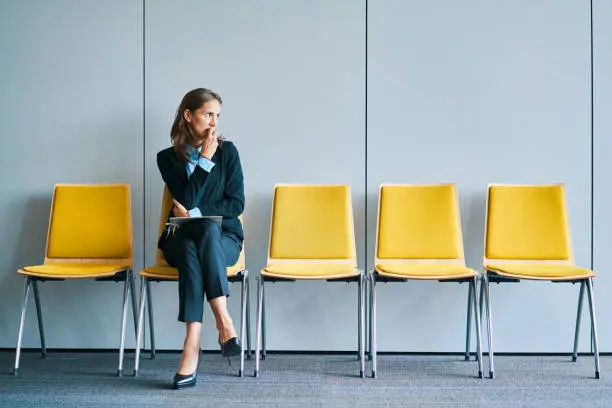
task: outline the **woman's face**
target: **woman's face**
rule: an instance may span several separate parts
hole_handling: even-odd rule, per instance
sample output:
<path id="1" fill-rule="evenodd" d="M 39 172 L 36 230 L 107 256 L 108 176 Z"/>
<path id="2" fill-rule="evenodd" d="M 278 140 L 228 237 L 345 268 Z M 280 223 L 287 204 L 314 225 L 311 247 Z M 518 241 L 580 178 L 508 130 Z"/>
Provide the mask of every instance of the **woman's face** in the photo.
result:
<path id="1" fill-rule="evenodd" d="M 192 112 L 185 109 L 184 116 L 193 133 L 197 137 L 197 142 L 201 142 L 208 132 L 208 129 L 214 129 L 216 126 L 220 115 L 221 107 L 220 103 L 216 100 L 211 100 L 206 102 L 198 109 Z"/>

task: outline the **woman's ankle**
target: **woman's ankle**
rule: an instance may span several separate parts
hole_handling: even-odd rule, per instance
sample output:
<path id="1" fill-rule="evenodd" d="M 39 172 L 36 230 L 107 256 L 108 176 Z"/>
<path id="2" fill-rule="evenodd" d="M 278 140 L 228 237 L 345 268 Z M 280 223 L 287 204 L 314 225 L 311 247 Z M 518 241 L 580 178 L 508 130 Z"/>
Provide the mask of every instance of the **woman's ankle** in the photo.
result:
<path id="1" fill-rule="evenodd" d="M 220 339 L 223 344 L 225 342 L 232 338 L 237 336 L 233 324 L 228 324 L 230 325 L 222 325 L 217 327 L 219 334 Z"/>
<path id="2" fill-rule="evenodd" d="M 197 344 L 189 343 L 185 340 L 180 364 L 179 365 L 178 373 L 184 375 L 189 375 L 194 372 L 197 366 L 199 359 L 200 346 Z"/>
<path id="3" fill-rule="evenodd" d="M 200 346 L 199 342 L 193 339 L 185 339 L 184 342 L 183 346 L 183 350 L 192 351 L 199 351 L 200 347 Z"/>

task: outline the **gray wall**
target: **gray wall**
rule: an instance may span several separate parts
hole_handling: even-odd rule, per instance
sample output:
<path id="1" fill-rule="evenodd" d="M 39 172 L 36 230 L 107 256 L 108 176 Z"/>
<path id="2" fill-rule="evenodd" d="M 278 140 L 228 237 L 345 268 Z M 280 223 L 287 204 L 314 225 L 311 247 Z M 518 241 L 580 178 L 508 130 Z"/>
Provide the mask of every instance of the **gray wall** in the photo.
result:
<path id="1" fill-rule="evenodd" d="M 480 270 L 482 260 L 486 183 L 566 183 L 576 263 L 590 266 L 590 176 L 591 158 L 590 128 L 590 9 L 585 1 L 565 1 L 562 8 L 556 0 L 499 2 L 467 1 L 422 1 L 369 1 L 368 55 L 368 231 L 375 231 L 377 185 L 385 181 L 419 183 L 456 182 L 459 188 L 467 264 Z M 461 347 L 467 294 L 465 285 L 414 282 L 409 284 L 380 286 L 380 333 L 390 332 L 399 320 L 404 324 L 403 336 L 380 336 L 380 350 L 456 351 Z M 574 316 L 576 286 L 545 283 L 525 283 L 518 285 L 502 285 L 491 288 L 496 350 L 502 351 L 566 351 L 572 349 L 572 325 L 567 316 Z"/>
<path id="2" fill-rule="evenodd" d="M 604 350 L 612 350 L 612 328 L 609 324 L 612 316 L 612 299 L 609 295 L 612 289 L 612 259 L 610 255 L 612 247 L 612 164 L 610 157 L 612 149 L 612 2 L 605 0 L 593 0 L 594 17 L 593 22 L 594 34 L 593 71 L 594 97 L 593 104 L 594 166 L 594 222 L 593 231 L 594 235 L 593 256 L 594 269 L 600 274 L 595 282 L 600 342 Z"/>
<path id="3" fill-rule="evenodd" d="M 203 85 L 219 91 L 225 99 L 220 130 L 239 147 L 244 168 L 247 200 L 245 227 L 248 268 L 254 276 L 265 263 L 272 189 L 276 182 L 311 183 L 348 183 L 352 184 L 359 262 L 364 269 L 372 266 L 378 184 L 385 181 L 419 183 L 454 181 L 458 184 L 468 265 L 480 268 L 486 183 L 566 183 L 576 262 L 591 266 L 591 204 L 595 209 L 593 260 L 601 276 L 597 281 L 601 351 L 610 351 L 610 304 L 604 295 L 612 286 L 606 270 L 612 218 L 606 215 L 609 140 L 612 88 L 608 73 L 612 68 L 612 8 L 603 0 L 594 2 L 595 161 L 591 156 L 591 96 L 590 9 L 587 1 L 494 2 L 369 0 L 367 26 L 365 0 L 305 1 L 272 0 L 220 2 L 147 0 L 106 2 L 56 1 L 52 6 L 36 1 L 13 2 L 0 0 L 1 85 L 0 128 L 4 141 L 0 164 L 3 191 L 0 207 L 0 347 L 15 347 L 23 281 L 14 270 L 42 260 L 51 189 L 54 182 L 129 182 L 132 186 L 137 269 L 153 262 L 162 186 L 154 154 L 169 144 L 168 131 L 180 98 L 188 90 Z M 416 283 L 379 285 L 379 344 L 382 351 L 459 351 L 463 346 L 467 287 L 458 284 Z M 271 284 L 267 290 L 269 311 L 269 349 L 349 350 L 356 342 L 356 285 L 317 283 Z M 492 288 L 496 351 L 571 351 L 577 286 L 525 283 Z M 85 282 L 47 283 L 41 286 L 49 348 L 113 348 L 117 346 L 120 285 Z M 177 296 L 175 284 L 153 284 L 158 348 L 180 349 L 184 330 L 176 320 Z M 24 346 L 37 347 L 35 313 L 29 313 Z M 210 312 L 206 312 L 204 348 L 214 348 L 216 335 Z M 237 324 L 239 313 L 237 295 L 228 302 Z M 591 164 L 595 163 L 595 190 L 591 200 Z M 588 350 L 588 331 L 583 329 L 582 350 Z M 15 152 L 31 151 L 30 159 L 22 160 Z"/>
<path id="4" fill-rule="evenodd" d="M 2 190 L 0 208 L 0 347 L 15 347 L 24 280 L 14 272 L 22 265 L 42 264 L 53 184 L 61 182 L 77 183 L 122 182 L 131 183 L 135 240 L 135 258 L 142 261 L 143 199 L 142 32 L 142 6 L 140 2 L 119 0 L 101 2 L 72 0 L 14 2 L 0 1 L 0 53 L 2 57 L 0 76 L 0 133 L 2 140 L 0 175 Z M 40 290 L 46 321 L 48 347 L 86 348 L 117 347 L 122 287 L 113 283 L 99 283 L 88 281 L 41 284 Z M 24 347 L 39 347 L 35 313 L 29 313 L 24 338 Z"/>
<path id="5" fill-rule="evenodd" d="M 225 2 L 182 1 L 180 8 L 167 0 L 146 2 L 146 167 L 147 226 L 157 225 L 163 185 L 155 161 L 156 152 L 169 145 L 169 127 L 181 98 L 188 89 L 207 85 L 220 92 L 225 100 L 219 130 L 236 143 L 241 156 L 245 178 L 247 204 L 244 216 L 246 256 L 249 269 L 254 276 L 266 263 L 272 191 L 275 183 L 351 183 L 359 251 L 364 262 L 365 203 L 364 199 L 365 113 L 365 3 L 352 0 L 330 1 L 326 0 L 306 1 L 267 0 L 254 3 L 248 0 Z M 270 285 L 267 289 L 269 348 L 274 349 L 350 349 L 357 342 L 356 285 L 301 282 Z M 153 288 L 157 306 L 156 313 L 161 347 L 181 347 L 184 331 L 176 320 L 177 304 L 176 285 L 164 284 Z M 217 341 L 211 313 L 207 309 L 203 345 L 212 349 Z M 153 262 L 157 231 L 148 228 L 146 240 L 146 262 Z M 235 321 L 239 318 L 239 296 L 232 296 L 229 302 Z M 322 329 L 314 335 L 313 326 Z"/>

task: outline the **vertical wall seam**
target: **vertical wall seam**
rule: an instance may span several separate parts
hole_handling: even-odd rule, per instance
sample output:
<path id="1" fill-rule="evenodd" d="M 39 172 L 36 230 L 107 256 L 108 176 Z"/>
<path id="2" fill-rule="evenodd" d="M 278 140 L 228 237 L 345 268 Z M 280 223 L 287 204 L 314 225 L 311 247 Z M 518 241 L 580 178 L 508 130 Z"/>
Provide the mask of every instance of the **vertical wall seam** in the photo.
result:
<path id="1" fill-rule="evenodd" d="M 594 180 L 594 141 L 595 143 L 594 134 L 594 37 L 593 14 L 593 0 L 590 0 L 590 106 L 591 120 L 590 124 L 591 140 L 591 186 L 591 199 L 590 240 L 590 269 L 594 270 L 594 211 L 595 207 L 594 202 L 595 197 L 594 192 L 595 185 Z M 591 337 L 590 346 L 591 352 L 593 352 L 593 334 L 591 330 L 590 339 Z"/>
<path id="2" fill-rule="evenodd" d="M 594 189 L 595 185 L 594 180 L 594 123 L 594 38 L 593 15 L 593 0 L 591 0 L 590 3 L 590 78 L 590 102 L 591 124 L 590 123 L 591 131 L 591 200 L 591 254 L 590 252 L 591 260 L 590 268 L 594 270 Z"/>
<path id="3" fill-rule="evenodd" d="M 147 223 L 146 202 L 147 194 L 146 181 L 146 128 L 145 103 L 146 105 L 145 68 L 146 42 L 145 35 L 146 31 L 145 22 L 146 22 L 145 0 L 142 0 L 142 113 L 143 135 L 143 153 L 142 160 L 143 180 L 142 178 L 143 186 L 143 227 L 142 231 L 143 253 L 142 265 L 144 269 L 146 265 L 146 227 Z"/>
<path id="4" fill-rule="evenodd" d="M 365 242 L 364 240 L 365 252 L 364 257 L 365 259 L 364 272 L 366 272 L 368 268 L 368 213 L 368 0 L 365 0 L 365 79 L 364 83 L 365 87 L 365 114 L 364 120 L 365 130 L 364 134 L 365 138 L 365 163 L 364 167 L 365 191 L 365 209 L 364 222 L 365 226 L 364 230 L 365 234 Z"/>

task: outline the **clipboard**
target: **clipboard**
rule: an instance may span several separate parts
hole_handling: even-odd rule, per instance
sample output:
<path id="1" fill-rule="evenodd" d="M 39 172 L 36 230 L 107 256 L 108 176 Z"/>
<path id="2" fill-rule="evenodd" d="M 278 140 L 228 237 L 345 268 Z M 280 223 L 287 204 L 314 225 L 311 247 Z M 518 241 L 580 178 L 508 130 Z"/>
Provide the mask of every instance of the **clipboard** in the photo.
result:
<path id="1" fill-rule="evenodd" d="M 194 217 L 169 217 L 168 222 L 170 224 L 172 224 L 178 227 L 188 223 L 198 222 L 209 219 L 215 221 L 220 227 L 222 222 L 222 216 L 196 216 Z"/>

